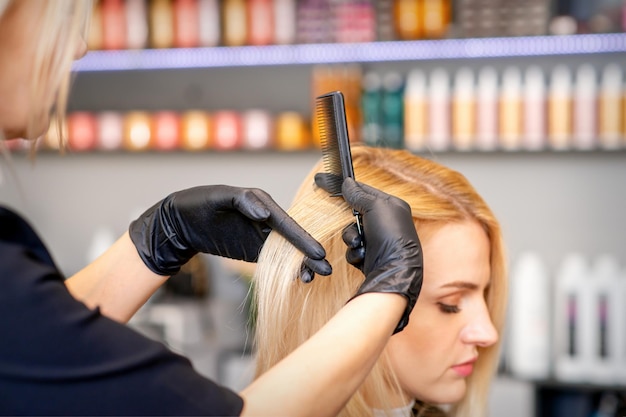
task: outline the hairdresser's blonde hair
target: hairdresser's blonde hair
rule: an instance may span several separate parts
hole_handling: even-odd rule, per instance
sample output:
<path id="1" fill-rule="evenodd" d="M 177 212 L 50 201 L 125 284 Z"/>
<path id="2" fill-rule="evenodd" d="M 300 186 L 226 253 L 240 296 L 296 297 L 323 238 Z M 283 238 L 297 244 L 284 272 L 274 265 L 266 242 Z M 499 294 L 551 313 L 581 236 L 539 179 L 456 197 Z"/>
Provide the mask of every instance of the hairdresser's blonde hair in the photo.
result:
<path id="1" fill-rule="evenodd" d="M 327 252 L 327 258 L 333 266 L 333 274 L 328 277 L 319 277 L 310 284 L 303 284 L 298 278 L 303 255 L 277 233 L 271 233 L 261 252 L 253 282 L 256 312 L 257 376 L 266 371 L 310 337 L 341 309 L 356 291 L 363 279 L 362 273 L 345 261 L 346 247 L 341 238 L 342 229 L 354 220 L 351 210 L 341 198 L 332 197 L 314 185 L 313 175 L 323 169 L 319 162 L 303 182 L 289 211 L 290 215 L 323 244 Z M 407 201 L 411 208 L 417 230 L 436 230 L 438 225 L 470 219 L 476 221 L 484 228 L 490 243 L 491 284 L 486 293 L 486 303 L 495 328 L 501 333 L 504 325 L 507 294 L 506 262 L 500 227 L 493 213 L 465 177 L 455 171 L 406 151 L 353 145 L 353 164 L 357 179 Z M 482 348 L 473 375 L 469 377 L 467 395 L 457 404 L 453 405 L 449 415 L 457 417 L 474 417 L 486 414 L 489 385 L 496 370 L 499 356 L 499 344 Z M 364 383 L 340 413 L 341 417 L 360 417 L 373 415 L 369 403 L 388 404 L 389 390 L 402 391 L 384 353 Z"/>
<path id="2" fill-rule="evenodd" d="M 27 128 L 27 136 L 34 137 L 34 130 L 42 118 L 47 116 L 51 109 L 47 108 L 47 103 L 54 103 L 54 112 L 51 125 L 58 129 L 57 134 L 61 143 L 58 145 L 64 145 L 65 141 L 62 126 L 66 113 L 67 101 L 71 80 L 71 68 L 74 57 L 81 38 L 86 39 L 90 19 L 93 0 L 41 0 L 42 16 L 38 30 L 31 34 L 37 46 L 33 62 L 33 78 L 31 82 L 31 92 L 30 98 L 33 110 Z M 10 7 L 15 6 L 21 0 L 0 0 L 0 19 Z M 3 63 L 2 65 L 10 65 L 10 63 Z"/>

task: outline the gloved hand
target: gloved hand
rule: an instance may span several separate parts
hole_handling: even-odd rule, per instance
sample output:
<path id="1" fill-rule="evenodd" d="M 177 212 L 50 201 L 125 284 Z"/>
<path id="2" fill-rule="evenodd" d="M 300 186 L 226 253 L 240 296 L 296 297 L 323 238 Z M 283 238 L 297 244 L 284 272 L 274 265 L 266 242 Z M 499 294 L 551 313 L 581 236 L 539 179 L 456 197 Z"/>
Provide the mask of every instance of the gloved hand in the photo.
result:
<path id="1" fill-rule="evenodd" d="M 130 224 L 129 234 L 147 268 L 160 275 L 173 275 L 196 254 L 200 252 L 252 262 L 257 260 L 261 248 L 272 228 L 281 234 L 306 256 L 300 274 L 303 281 L 310 282 L 316 273 L 328 276 L 332 271 L 330 264 L 324 259 L 326 255 L 323 247 L 303 229 L 265 192 L 259 189 L 241 188 L 223 185 L 195 187 L 173 193 L 154 205 Z"/>
<path id="2" fill-rule="evenodd" d="M 362 216 L 363 238 L 359 234 L 355 223 L 345 228 L 341 237 L 348 246 L 346 257 L 347 261 L 361 270 L 365 276 L 365 280 L 353 298 L 368 292 L 389 292 L 403 295 L 408 299 L 407 307 L 394 333 L 401 331 L 408 323 L 410 314 L 420 293 L 423 277 L 423 262 L 421 245 L 414 224 L 410 208 L 406 202 L 372 187 L 347 178 L 342 185 L 342 194 L 347 203 Z M 319 173 L 315 177 L 316 184 L 321 188 L 328 191 L 327 174 Z"/>

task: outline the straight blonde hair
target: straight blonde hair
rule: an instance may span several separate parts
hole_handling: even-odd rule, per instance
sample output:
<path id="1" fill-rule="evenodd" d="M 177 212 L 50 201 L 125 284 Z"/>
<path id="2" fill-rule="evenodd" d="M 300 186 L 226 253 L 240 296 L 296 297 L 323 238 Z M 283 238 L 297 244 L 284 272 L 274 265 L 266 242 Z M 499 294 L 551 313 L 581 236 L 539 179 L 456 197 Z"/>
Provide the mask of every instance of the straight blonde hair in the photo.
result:
<path id="1" fill-rule="evenodd" d="M 313 175 L 323 169 L 320 161 L 312 170 L 299 189 L 288 213 L 324 245 L 333 270 L 332 276 L 318 278 L 309 284 L 302 283 L 298 278 L 303 255 L 277 233 L 271 233 L 262 249 L 253 280 L 253 297 L 255 310 L 256 376 L 262 374 L 308 339 L 330 319 L 353 296 L 363 280 L 363 274 L 345 261 L 346 247 L 341 238 L 342 230 L 354 220 L 351 210 L 342 198 L 332 197 L 314 185 Z M 490 244 L 491 284 L 485 295 L 490 317 L 500 335 L 504 327 L 507 295 L 506 259 L 499 223 L 488 206 L 463 175 L 444 166 L 406 151 L 355 145 L 352 150 L 355 175 L 358 180 L 403 199 L 410 205 L 418 234 L 422 231 L 425 236 L 446 223 L 472 220 L 480 224 L 487 234 Z M 464 398 L 450 408 L 449 415 L 456 417 L 473 417 L 486 414 L 490 383 L 497 369 L 500 345 L 481 348 L 474 372 L 468 379 L 468 389 Z M 366 380 L 340 413 L 341 417 L 372 416 L 371 403 L 388 404 L 389 393 L 394 391 L 400 393 L 401 389 L 384 352 Z M 419 413 L 428 413 L 426 404 Z"/>
<path id="2" fill-rule="evenodd" d="M 41 2 L 41 18 L 38 30 L 31 34 L 32 41 L 36 43 L 36 51 L 33 60 L 33 77 L 30 84 L 30 99 L 32 111 L 27 128 L 27 136 L 34 137 L 34 129 L 45 116 L 52 110 L 53 116 L 51 125 L 57 129 L 56 135 L 59 139 L 61 148 L 65 145 L 65 133 L 63 129 L 63 121 L 65 117 L 71 80 L 71 69 L 75 54 L 81 39 L 85 39 L 88 32 L 93 0 L 47 0 Z M 0 20 L 9 8 L 17 5 L 21 0 L 0 0 Z M 48 108 L 46 103 L 53 103 L 53 109 Z M 2 62 L 0 65 L 11 65 Z"/>

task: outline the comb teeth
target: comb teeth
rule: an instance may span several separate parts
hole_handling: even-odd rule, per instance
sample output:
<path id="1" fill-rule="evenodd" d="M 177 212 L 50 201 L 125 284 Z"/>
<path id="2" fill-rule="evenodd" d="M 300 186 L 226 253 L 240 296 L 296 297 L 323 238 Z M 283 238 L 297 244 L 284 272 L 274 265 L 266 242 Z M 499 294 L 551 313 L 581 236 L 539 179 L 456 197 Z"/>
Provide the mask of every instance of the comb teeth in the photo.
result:
<path id="1" fill-rule="evenodd" d="M 338 122 L 338 114 L 341 115 L 343 111 L 342 102 L 337 103 L 341 98 L 340 93 L 330 93 L 325 95 L 317 97 L 315 104 L 316 109 L 315 113 L 323 158 L 323 165 L 326 173 L 331 174 L 327 183 L 331 195 L 336 196 L 341 196 L 341 188 L 343 181 L 343 175 L 339 143 Z M 337 110 L 337 105 L 341 106 L 341 112 Z"/>

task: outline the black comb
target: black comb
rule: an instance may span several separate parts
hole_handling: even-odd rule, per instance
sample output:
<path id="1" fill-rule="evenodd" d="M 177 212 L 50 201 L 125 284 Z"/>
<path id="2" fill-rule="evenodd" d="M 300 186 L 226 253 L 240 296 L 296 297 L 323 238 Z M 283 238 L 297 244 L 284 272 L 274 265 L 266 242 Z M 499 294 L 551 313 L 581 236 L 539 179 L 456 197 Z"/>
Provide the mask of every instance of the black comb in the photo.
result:
<path id="1" fill-rule="evenodd" d="M 341 187 L 344 179 L 349 177 L 355 179 L 352 162 L 343 94 L 339 91 L 335 91 L 316 97 L 315 104 L 315 112 L 323 158 L 323 164 L 326 172 L 331 177 L 327 183 L 332 196 L 342 196 Z M 358 231 L 362 234 L 360 214 L 354 209 Z"/>

